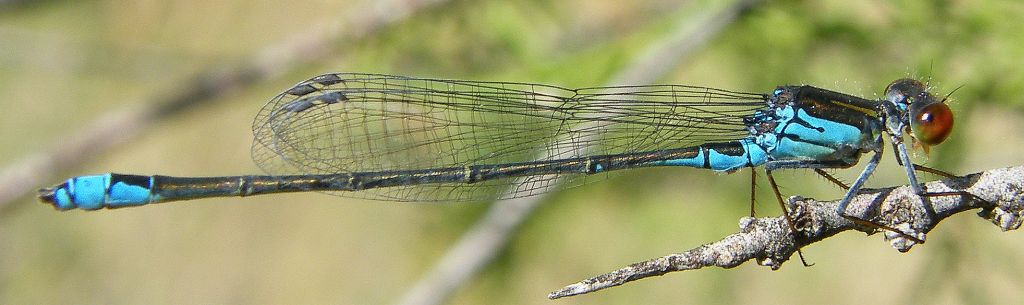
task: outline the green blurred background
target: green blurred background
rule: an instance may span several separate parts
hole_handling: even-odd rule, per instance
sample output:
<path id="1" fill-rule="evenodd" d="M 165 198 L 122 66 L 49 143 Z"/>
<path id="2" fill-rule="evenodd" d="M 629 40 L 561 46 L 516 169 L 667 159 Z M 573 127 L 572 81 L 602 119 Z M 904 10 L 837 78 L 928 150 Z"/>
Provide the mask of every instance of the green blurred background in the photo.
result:
<path id="1" fill-rule="evenodd" d="M 395 302 L 487 208 L 486 204 L 402 204 L 355 200 L 312 193 L 216 199 L 96 212 L 55 212 L 26 193 L 0 213 L 0 304 L 374 304 Z M 633 171 L 605 181 L 556 193 L 527 221 L 502 254 L 449 301 L 455 304 L 628 304 L 697 303 L 820 304 L 879 303 L 1012 304 L 1024 297 L 1019 282 L 1024 256 L 1018 232 L 1004 233 L 968 212 L 942 223 L 923 244 L 905 255 L 891 249 L 879 235 L 843 234 L 804 249 L 813 268 L 791 262 L 775 272 L 751 262 L 731 270 L 711 269 L 675 273 L 581 296 L 548 302 L 544 295 L 567 284 L 635 262 L 696 247 L 737 231 L 737 220 L 747 213 L 749 174 L 719 175 L 695 169 L 664 168 Z M 40 172 L 44 187 L 72 175 L 108 172 L 178 175 L 230 175 L 260 172 L 249 159 L 251 118 L 268 99 L 297 82 L 324 72 L 353 71 L 450 78 L 539 82 L 571 87 L 600 85 L 687 19 L 718 5 L 713 1 L 449 1 L 415 12 L 375 32 L 333 40 L 324 51 L 277 69 L 283 72 L 159 120 L 152 127 L 121 131 L 140 135 L 60 172 Z M 1024 4 L 1017 1 L 766 1 L 742 16 L 658 81 L 765 92 L 780 84 L 811 84 L 875 99 L 893 78 L 926 78 L 940 95 L 959 87 L 950 100 L 958 121 L 951 139 L 917 161 L 958 174 L 1022 164 L 1024 148 L 1024 64 Z M 269 53 L 267 47 L 318 35 L 326 26 L 382 10 L 377 1 L 304 2 L 184 1 L 14 1 L 0 2 L 0 162 L 15 167 L 28 156 L 72 142 L 82 127 L 117 110 L 144 106 L 193 84 L 195 76 L 243 65 Z M 780 174 L 784 194 L 835 200 L 843 193 L 806 170 Z M 888 155 L 869 186 L 903 185 L 907 180 Z M 777 206 L 764 185 L 758 193 L 760 214 L 778 215 Z M 859 168 L 837 172 L 850 181 Z"/>

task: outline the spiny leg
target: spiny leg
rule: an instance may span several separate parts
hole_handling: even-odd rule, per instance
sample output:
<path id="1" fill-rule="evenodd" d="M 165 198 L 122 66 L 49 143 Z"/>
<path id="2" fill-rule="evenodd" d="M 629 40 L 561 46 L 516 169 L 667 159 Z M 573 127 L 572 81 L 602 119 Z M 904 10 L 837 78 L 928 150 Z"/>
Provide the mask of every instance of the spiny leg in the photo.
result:
<path id="1" fill-rule="evenodd" d="M 954 191 L 950 192 L 927 192 L 917 195 L 924 197 L 933 197 L 956 196 L 968 197 L 981 202 L 988 203 L 988 201 L 974 194 L 967 191 Z M 915 171 L 925 172 L 948 179 L 961 178 L 961 177 L 948 172 L 933 168 L 917 164 L 912 164 Z"/>
<path id="2" fill-rule="evenodd" d="M 912 164 L 915 171 L 924 172 L 950 179 L 955 178 L 960 178 L 959 176 L 940 170 L 925 166 L 917 164 Z"/>
<path id="3" fill-rule="evenodd" d="M 911 163 L 914 171 L 926 172 L 934 175 L 941 176 L 945 178 L 959 178 L 959 176 L 937 169 L 929 167 L 923 165 L 915 164 Z M 903 167 L 905 163 L 902 157 L 901 152 L 906 153 L 905 147 L 900 147 L 904 145 L 902 145 L 902 138 L 900 138 L 898 142 L 896 140 L 892 143 L 894 154 L 896 161 L 899 166 Z M 908 155 L 907 159 L 908 163 L 910 161 Z"/>
<path id="4" fill-rule="evenodd" d="M 795 226 L 794 221 L 790 215 L 788 209 L 787 209 L 783 200 L 777 184 L 772 174 L 772 170 L 766 165 L 765 171 L 770 185 L 776 197 L 784 216 L 788 226 L 792 234 L 796 235 L 798 231 Z M 806 267 L 813 266 L 813 264 L 809 264 L 806 260 L 800 248 L 798 248 L 797 252 L 802 264 Z"/>
<path id="5" fill-rule="evenodd" d="M 750 217 L 755 217 L 755 212 L 756 180 L 756 174 L 757 170 L 752 167 L 751 168 L 751 177 L 750 204 Z"/>
<path id="6" fill-rule="evenodd" d="M 850 215 L 846 215 L 846 209 L 848 205 L 857 194 L 863 185 L 873 172 L 880 161 L 881 157 L 881 151 L 875 151 L 868 163 L 858 178 L 850 187 L 843 199 L 841 200 L 837 210 L 838 214 L 846 219 L 859 224 L 877 229 L 883 229 L 900 235 L 917 243 L 925 243 L 921 239 L 910 235 L 893 227 L 863 219 Z M 916 185 L 916 177 L 911 175 L 911 182 Z M 916 186 L 916 190 L 921 186 Z"/>
<path id="7" fill-rule="evenodd" d="M 845 213 L 847 205 L 858 192 L 874 170 L 880 160 L 881 156 L 881 152 L 875 152 L 864 170 L 852 186 L 848 186 L 821 169 L 836 168 L 846 168 L 851 166 L 852 164 L 838 160 L 820 161 L 787 160 L 771 161 L 766 165 L 766 172 L 769 172 L 769 181 L 773 183 L 773 188 L 775 188 L 777 198 L 781 204 L 783 203 L 781 196 L 774 184 L 770 174 L 770 170 L 781 169 L 788 169 L 805 168 L 814 169 L 815 172 L 848 191 L 840 202 L 837 213 L 846 219 L 861 225 L 877 229 L 885 230 L 893 232 L 919 243 L 924 243 L 920 239 L 912 236 L 892 227 L 862 219 Z"/>
<path id="8" fill-rule="evenodd" d="M 818 174 L 834 184 L 847 191 L 850 187 L 846 184 L 821 168 L 814 168 L 814 171 Z"/>
<path id="9" fill-rule="evenodd" d="M 979 202 L 983 203 L 983 206 L 990 207 L 995 206 L 991 202 L 968 191 L 964 191 L 941 192 L 926 192 L 923 194 L 918 194 L 919 196 L 928 198 L 935 197 L 956 196 L 970 198 Z M 960 178 L 959 176 L 940 170 L 916 164 L 912 164 L 915 171 L 926 172 L 949 179 Z"/>
<path id="10" fill-rule="evenodd" d="M 779 160 L 775 161 L 769 161 L 765 166 L 765 170 L 771 186 L 783 211 L 787 211 L 784 201 L 771 172 L 777 169 L 792 169 L 805 168 L 814 169 L 818 174 L 822 175 L 834 183 L 848 189 L 842 182 L 820 169 L 827 168 L 841 168 L 850 167 L 849 163 L 837 160 L 819 161 L 797 160 Z M 796 232 L 796 228 L 792 219 L 786 214 L 790 229 Z"/>
<path id="11" fill-rule="evenodd" d="M 942 177 L 948 179 L 961 178 L 960 176 L 941 170 L 918 164 L 911 163 L 914 171 L 924 172 Z M 932 193 L 926 192 L 917 195 L 924 197 L 958 196 L 970 197 L 983 202 L 989 202 L 967 191 L 956 191 L 954 192 L 936 192 Z M 904 166 L 904 162 L 900 154 L 901 149 L 900 144 L 894 143 L 892 145 L 896 153 L 895 156 L 897 162 L 900 166 Z"/>
<path id="12" fill-rule="evenodd" d="M 779 202 L 788 226 L 793 233 L 797 232 L 795 226 L 794 221 L 789 214 L 789 211 L 781 200 L 781 194 L 778 189 L 777 185 L 769 171 L 765 170 L 770 184 Z M 751 208 L 750 217 L 755 217 L 755 209 L 756 175 L 756 169 L 751 168 Z M 800 249 L 798 247 L 797 252 L 802 264 L 806 267 L 813 266 L 813 263 L 808 263 Z"/>
<path id="13" fill-rule="evenodd" d="M 928 192 L 918 196 L 927 197 L 952 196 L 967 196 L 972 197 L 982 202 L 987 202 L 987 201 L 971 193 L 964 191 L 957 191 L 953 192 Z M 830 174 L 821 169 L 815 169 L 816 173 L 845 190 L 849 190 L 850 187 Z M 952 178 L 957 177 L 950 174 L 937 170 L 914 164 L 916 170 L 927 172 Z M 843 214 L 843 217 L 862 224 L 867 224 L 870 226 L 877 226 L 880 228 L 888 228 L 886 226 L 869 222 L 859 219 L 852 219 Z M 907 236 L 901 232 L 896 231 L 896 233 Z M 923 170 L 917 167 L 925 168 Z M 916 241 L 916 238 L 910 238 Z M 937 171 L 933 173 L 931 170 Z M 895 231 L 890 229 L 890 231 Z"/>
<path id="14" fill-rule="evenodd" d="M 969 197 L 982 202 L 988 203 L 988 201 L 974 194 L 967 191 L 954 191 L 950 192 L 927 192 L 918 195 L 925 197 L 932 197 L 955 196 Z M 961 177 L 947 172 L 918 164 L 912 164 L 915 171 L 924 172 L 943 177 L 948 179 L 961 178 Z"/>
<path id="15" fill-rule="evenodd" d="M 927 192 L 918 181 L 916 175 L 916 171 L 925 172 L 947 178 L 959 178 L 957 176 L 947 172 L 925 166 L 912 163 L 901 136 L 894 136 L 892 139 L 896 157 L 898 163 L 904 167 L 912 188 L 916 195 L 922 197 L 922 203 L 927 212 L 930 217 L 934 217 L 935 213 L 926 198 L 936 197 L 955 196 L 970 198 L 982 202 L 987 206 L 992 206 L 988 201 L 972 193 L 965 191 L 939 192 Z"/>
<path id="16" fill-rule="evenodd" d="M 951 173 L 940 170 L 922 165 L 916 164 L 911 163 L 914 171 L 924 172 L 950 179 L 955 178 L 960 178 L 960 177 Z M 901 153 L 906 153 L 905 147 L 901 147 L 903 142 L 897 143 L 895 142 L 892 144 L 895 158 L 899 166 L 905 166 Z M 909 163 L 909 155 L 907 159 Z"/>

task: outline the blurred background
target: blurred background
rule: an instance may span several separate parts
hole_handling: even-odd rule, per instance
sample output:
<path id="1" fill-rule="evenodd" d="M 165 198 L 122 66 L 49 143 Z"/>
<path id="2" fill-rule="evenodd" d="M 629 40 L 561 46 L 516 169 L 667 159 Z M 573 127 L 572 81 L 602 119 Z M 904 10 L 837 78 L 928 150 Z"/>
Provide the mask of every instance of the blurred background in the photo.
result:
<path id="1" fill-rule="evenodd" d="M 1024 164 L 1024 64 L 1024 4 L 1017 1 L 757 1 L 730 20 L 723 15 L 735 1 L 533 1 L 314 1 L 286 4 L 276 1 L 0 1 L 0 182 L 0 304 L 376 304 L 397 302 L 488 208 L 489 204 L 399 204 L 350 199 L 314 193 L 200 200 L 117 210 L 58 212 L 36 201 L 35 190 L 75 175 L 110 172 L 196 176 L 260 173 L 249 157 L 252 118 L 267 100 L 293 84 L 324 72 L 357 71 L 428 77 L 536 82 L 572 87 L 604 85 L 641 62 L 663 62 L 664 75 L 646 75 L 656 83 L 689 84 L 764 93 L 782 84 L 807 84 L 878 99 L 887 83 L 901 77 L 925 78 L 941 96 L 958 88 L 950 99 L 958 124 L 950 139 L 916 161 L 959 174 Z M 777 272 L 750 262 L 734 269 L 710 269 L 673 273 L 582 296 L 549 301 L 544 296 L 565 285 L 636 262 L 696 247 L 735 232 L 739 218 L 748 213 L 749 174 L 718 175 L 698 169 L 659 168 L 633 171 L 608 180 L 550 194 L 518 230 L 495 259 L 447 299 L 450 304 L 881 303 L 1010 304 L 1024 297 L 1017 280 L 1024 269 L 1024 249 L 1018 232 L 1005 232 L 968 212 L 944 222 L 910 253 L 897 253 L 879 236 L 849 232 L 803 249 L 813 268 L 792 261 Z M 838 199 L 843 192 L 806 170 L 780 173 L 783 194 Z M 888 155 L 868 186 L 905 185 L 906 178 Z M 650 52 L 697 23 L 693 50 L 664 54 Z M 760 216 L 780 214 L 764 180 L 757 196 Z M 722 31 L 700 28 L 703 21 L 724 19 Z M 860 166 L 836 174 L 851 181 Z"/>

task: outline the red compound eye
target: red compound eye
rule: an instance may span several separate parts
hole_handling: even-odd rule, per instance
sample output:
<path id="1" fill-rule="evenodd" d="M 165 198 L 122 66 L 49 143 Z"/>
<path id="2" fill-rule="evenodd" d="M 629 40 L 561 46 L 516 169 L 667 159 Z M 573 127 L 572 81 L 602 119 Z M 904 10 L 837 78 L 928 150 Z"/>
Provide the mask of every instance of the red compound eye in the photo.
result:
<path id="1" fill-rule="evenodd" d="M 951 132 L 954 121 L 952 112 L 946 104 L 939 102 L 924 106 L 916 111 L 911 111 L 911 128 L 914 135 L 917 140 L 927 145 L 935 145 L 939 144 L 945 140 Z"/>

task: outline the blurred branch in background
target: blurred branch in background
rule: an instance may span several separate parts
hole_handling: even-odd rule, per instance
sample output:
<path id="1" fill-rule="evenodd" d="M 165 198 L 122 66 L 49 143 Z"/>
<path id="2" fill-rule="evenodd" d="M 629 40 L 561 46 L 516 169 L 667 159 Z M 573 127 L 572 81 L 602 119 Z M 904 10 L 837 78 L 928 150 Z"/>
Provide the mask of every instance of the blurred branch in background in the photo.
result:
<path id="1" fill-rule="evenodd" d="M 446 0 L 397 0 L 372 2 L 372 7 L 356 10 L 356 14 L 311 27 L 306 31 L 289 36 L 287 40 L 261 50 L 249 61 L 228 69 L 213 69 L 194 76 L 191 84 L 163 89 L 174 93 L 154 94 L 154 102 L 138 103 L 123 103 L 137 106 L 114 110 L 81 128 L 78 133 L 66 137 L 47 150 L 27 156 L 0 170 L 0 211 L 7 210 L 9 204 L 21 196 L 34 192 L 40 185 L 51 182 L 60 173 L 92 158 L 117 145 L 133 139 L 155 123 L 188 109 L 213 101 L 218 97 L 285 73 L 304 64 L 316 61 L 329 54 L 338 54 L 337 46 L 344 46 L 340 41 L 359 39 L 374 33 L 389 25 L 399 22 L 417 12 L 446 2 Z"/>
<path id="2" fill-rule="evenodd" d="M 758 264 L 777 269 L 799 249 L 845 231 L 855 230 L 873 234 L 876 229 L 852 222 L 837 213 L 838 200 L 823 202 L 796 196 L 790 198 L 789 209 L 799 226 L 799 236 L 790 233 L 784 217 L 759 218 L 745 217 L 740 221 L 740 232 L 728 236 L 719 241 L 680 253 L 633 264 L 624 268 L 570 285 L 549 295 L 552 299 L 588 293 L 648 277 L 663 275 L 670 272 L 697 269 L 713 266 L 732 268 L 752 259 L 757 259 Z M 875 189 L 862 192 L 850 202 L 848 212 L 852 216 L 901 230 L 922 239 L 944 219 L 959 213 L 981 208 L 980 216 L 990 221 L 1004 231 L 1018 229 L 1024 219 L 1024 166 L 990 170 L 961 177 L 927 183 L 924 188 L 929 192 L 950 192 L 965 191 L 978 197 L 962 196 L 929 197 L 925 200 L 926 206 L 921 205 L 922 197 L 917 196 L 909 186 Z M 894 232 L 884 231 L 885 238 L 899 251 L 906 252 L 914 245 L 912 241 Z"/>
<path id="3" fill-rule="evenodd" d="M 443 256 L 400 300 L 397 304 L 414 305 L 442 304 L 460 287 L 465 284 L 498 255 L 518 228 L 547 196 L 541 195 L 496 202 Z M 608 85 L 637 84 L 648 84 L 656 81 L 705 45 L 742 14 L 759 2 L 754 0 L 741 0 L 711 8 L 704 8 L 690 18 L 686 18 L 670 33 L 649 48 L 623 70 L 611 78 Z M 691 7 L 686 10 L 698 11 Z"/>

